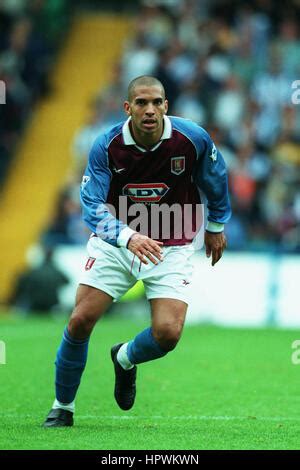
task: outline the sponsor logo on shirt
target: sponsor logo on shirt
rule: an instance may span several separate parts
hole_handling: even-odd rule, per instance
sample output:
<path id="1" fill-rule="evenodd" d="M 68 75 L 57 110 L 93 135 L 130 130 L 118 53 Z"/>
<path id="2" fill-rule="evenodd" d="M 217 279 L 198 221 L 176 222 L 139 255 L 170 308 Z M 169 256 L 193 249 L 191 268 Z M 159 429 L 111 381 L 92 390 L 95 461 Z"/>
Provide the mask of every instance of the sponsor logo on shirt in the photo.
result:
<path id="1" fill-rule="evenodd" d="M 147 202 L 159 202 L 162 198 L 168 192 L 169 188 L 165 183 L 148 183 L 134 184 L 130 183 L 123 187 L 123 195 L 129 197 L 131 201 L 140 203 Z"/>

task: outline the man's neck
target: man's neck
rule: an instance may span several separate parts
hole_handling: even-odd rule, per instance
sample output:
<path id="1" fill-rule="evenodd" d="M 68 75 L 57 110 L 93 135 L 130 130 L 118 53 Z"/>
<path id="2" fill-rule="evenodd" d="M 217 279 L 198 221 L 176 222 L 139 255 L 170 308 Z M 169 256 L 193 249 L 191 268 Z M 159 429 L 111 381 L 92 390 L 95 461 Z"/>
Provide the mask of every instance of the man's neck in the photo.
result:
<path id="1" fill-rule="evenodd" d="M 130 127 L 130 131 L 133 137 L 133 138 L 138 145 L 147 149 L 150 149 L 159 143 L 163 134 L 164 128 L 164 121 L 161 131 L 155 135 L 150 135 L 137 132 L 136 131 L 133 127 L 131 121 L 129 124 Z"/>

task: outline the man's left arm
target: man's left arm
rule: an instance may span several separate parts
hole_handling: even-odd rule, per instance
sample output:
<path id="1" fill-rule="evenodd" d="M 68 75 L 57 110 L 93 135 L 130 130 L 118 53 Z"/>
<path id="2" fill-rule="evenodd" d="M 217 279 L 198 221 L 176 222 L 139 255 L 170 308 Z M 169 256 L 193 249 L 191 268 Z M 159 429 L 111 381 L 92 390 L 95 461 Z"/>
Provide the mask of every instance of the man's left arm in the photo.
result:
<path id="1" fill-rule="evenodd" d="M 208 221 L 205 233 L 205 238 L 206 254 L 209 258 L 212 254 L 212 267 L 216 264 L 222 256 L 224 250 L 227 244 L 224 232 L 224 225 L 230 219 L 231 211 L 229 198 L 227 173 L 225 163 L 221 154 L 207 133 L 205 132 L 203 140 L 204 144 L 203 152 L 199 156 L 196 165 L 194 180 L 199 189 L 203 191 L 207 199 L 208 217 Z"/>

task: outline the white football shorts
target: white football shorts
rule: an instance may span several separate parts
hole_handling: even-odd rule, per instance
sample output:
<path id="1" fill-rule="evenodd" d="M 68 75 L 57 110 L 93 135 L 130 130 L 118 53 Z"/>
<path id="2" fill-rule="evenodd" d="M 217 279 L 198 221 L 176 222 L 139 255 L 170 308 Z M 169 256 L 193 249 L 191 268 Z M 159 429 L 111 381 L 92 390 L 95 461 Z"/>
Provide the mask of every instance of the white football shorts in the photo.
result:
<path id="1" fill-rule="evenodd" d="M 163 261 L 155 265 L 148 259 L 148 265 L 141 263 L 137 256 L 126 248 L 122 248 L 115 247 L 95 236 L 92 236 L 87 243 L 88 259 L 82 270 L 82 275 L 79 280 L 80 284 L 91 286 L 101 290 L 110 295 L 115 301 L 120 299 L 138 280 L 142 280 L 144 285 L 146 296 L 148 300 L 158 298 L 168 298 L 181 300 L 188 304 L 192 279 L 193 265 L 190 258 L 194 251 L 193 245 L 173 246 L 162 247 L 163 253 Z"/>

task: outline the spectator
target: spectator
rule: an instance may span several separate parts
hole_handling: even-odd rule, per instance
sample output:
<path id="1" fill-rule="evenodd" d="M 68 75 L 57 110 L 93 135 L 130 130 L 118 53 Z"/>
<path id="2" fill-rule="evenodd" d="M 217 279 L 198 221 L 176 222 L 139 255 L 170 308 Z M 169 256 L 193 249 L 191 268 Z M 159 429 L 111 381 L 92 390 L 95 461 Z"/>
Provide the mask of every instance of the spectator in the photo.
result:
<path id="1" fill-rule="evenodd" d="M 45 257 L 43 262 L 38 267 L 30 268 L 21 273 L 16 282 L 15 289 L 10 302 L 13 306 L 18 308 L 26 313 L 32 312 L 43 313 L 49 313 L 54 307 L 58 307 L 59 303 L 59 289 L 69 283 L 68 279 L 55 265 L 52 259 L 53 252 L 50 248 L 45 251 Z"/>

